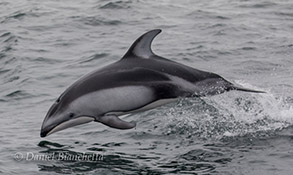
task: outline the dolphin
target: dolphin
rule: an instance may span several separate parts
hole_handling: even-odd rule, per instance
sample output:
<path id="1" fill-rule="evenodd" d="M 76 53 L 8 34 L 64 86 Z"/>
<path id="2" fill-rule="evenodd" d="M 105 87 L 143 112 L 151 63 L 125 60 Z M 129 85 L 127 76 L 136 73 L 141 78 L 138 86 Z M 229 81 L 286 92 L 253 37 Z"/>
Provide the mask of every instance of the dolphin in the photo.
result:
<path id="1" fill-rule="evenodd" d="M 145 33 L 135 41 L 123 57 L 118 61 L 94 71 L 79 79 L 63 92 L 50 108 L 43 122 L 41 129 L 40 136 L 44 137 L 61 130 L 78 125 L 93 121 L 98 122 L 113 128 L 122 129 L 130 129 L 135 127 L 136 123 L 123 120 L 117 117 L 122 115 L 144 111 L 169 103 L 181 97 L 200 97 L 219 94 L 231 90 L 235 90 L 258 93 L 263 93 L 263 91 L 252 90 L 236 86 L 215 73 L 202 71 L 162 57 L 154 54 L 151 48 L 151 44 L 153 40 L 161 31 L 159 28 Z"/>

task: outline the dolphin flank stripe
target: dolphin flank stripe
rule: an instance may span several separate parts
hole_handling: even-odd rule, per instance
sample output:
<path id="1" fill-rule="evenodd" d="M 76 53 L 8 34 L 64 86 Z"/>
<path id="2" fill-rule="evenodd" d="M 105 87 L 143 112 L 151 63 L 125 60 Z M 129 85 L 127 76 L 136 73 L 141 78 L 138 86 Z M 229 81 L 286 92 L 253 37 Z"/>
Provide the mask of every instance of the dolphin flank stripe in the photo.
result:
<path id="1" fill-rule="evenodd" d="M 153 82 L 161 82 L 170 80 L 168 76 L 157 71 L 146 68 L 140 67 L 125 67 L 123 70 L 121 65 L 120 69 L 115 67 L 110 70 L 112 71 L 101 71 L 99 70 L 95 72 L 88 74 L 85 78 L 78 81 L 72 85 L 72 88 L 69 88 L 66 92 L 61 95 L 60 99 L 67 99 L 68 101 L 72 101 L 81 96 L 97 91 L 111 88 L 119 86 L 136 85 L 140 85 L 145 82 L 149 82 L 150 84 Z M 78 89 L 73 87 L 77 87 L 78 85 Z M 96 81 L 99 80 L 99 82 Z M 82 84 L 82 86 L 79 85 Z"/>
<path id="2" fill-rule="evenodd" d="M 118 118 L 121 115 L 140 112 L 154 108 L 176 100 L 181 97 L 200 97 L 210 95 L 216 95 L 231 90 L 235 90 L 258 93 L 263 93 L 262 91 L 252 90 L 236 86 L 215 73 L 198 70 L 174 61 L 164 58 L 153 53 L 151 46 L 152 41 L 161 31 L 159 28 L 145 33 L 136 40 L 122 58 L 118 61 L 94 71 L 79 79 L 63 92 L 49 110 L 42 124 L 40 136 L 45 137 L 53 133 L 78 125 L 90 122 L 95 121 L 116 129 L 131 129 L 137 125 L 133 122 L 128 122 Z"/>

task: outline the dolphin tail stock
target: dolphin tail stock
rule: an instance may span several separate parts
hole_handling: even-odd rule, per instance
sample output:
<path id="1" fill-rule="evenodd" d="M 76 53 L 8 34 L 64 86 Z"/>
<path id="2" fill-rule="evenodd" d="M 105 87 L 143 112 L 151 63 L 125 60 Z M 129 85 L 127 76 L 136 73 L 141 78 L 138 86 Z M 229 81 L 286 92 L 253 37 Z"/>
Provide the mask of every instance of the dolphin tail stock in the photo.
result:
<path id="1" fill-rule="evenodd" d="M 264 91 L 262 91 L 250 89 L 241 87 L 233 86 L 229 88 L 231 89 L 229 90 L 234 90 L 247 92 L 258 93 L 267 93 Z"/>

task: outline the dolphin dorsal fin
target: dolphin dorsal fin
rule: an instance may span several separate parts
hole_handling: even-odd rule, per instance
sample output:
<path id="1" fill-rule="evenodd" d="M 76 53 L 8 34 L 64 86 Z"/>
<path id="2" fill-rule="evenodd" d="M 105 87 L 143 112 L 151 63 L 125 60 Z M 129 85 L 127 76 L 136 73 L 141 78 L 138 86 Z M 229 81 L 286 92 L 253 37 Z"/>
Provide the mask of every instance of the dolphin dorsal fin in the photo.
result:
<path id="1" fill-rule="evenodd" d="M 151 48 L 151 44 L 153 40 L 161 31 L 161 29 L 156 29 L 147 32 L 138 38 L 132 45 L 122 59 L 132 58 L 134 57 L 138 57 L 146 59 L 150 58 L 154 54 Z"/>

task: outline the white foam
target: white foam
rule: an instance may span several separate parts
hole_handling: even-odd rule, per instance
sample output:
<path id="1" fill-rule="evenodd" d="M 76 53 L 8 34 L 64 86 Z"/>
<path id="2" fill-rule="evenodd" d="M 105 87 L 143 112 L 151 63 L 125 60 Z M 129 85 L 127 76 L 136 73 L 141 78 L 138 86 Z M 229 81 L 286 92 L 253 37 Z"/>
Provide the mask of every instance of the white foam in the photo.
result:
<path id="1" fill-rule="evenodd" d="M 207 137 L 219 138 L 226 136 L 231 136 L 244 135 L 250 133 L 264 132 L 265 133 L 269 131 L 279 130 L 293 124 L 293 105 L 286 101 L 286 97 L 277 97 L 268 90 L 258 88 L 246 83 L 238 82 L 242 87 L 265 91 L 268 93 L 263 94 L 235 91 L 228 92 L 223 94 L 210 97 L 203 98 L 203 100 L 195 99 L 187 99 L 180 102 L 167 112 L 166 123 L 167 133 L 178 132 L 198 137 L 209 138 Z"/>

